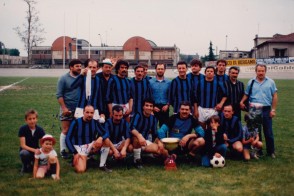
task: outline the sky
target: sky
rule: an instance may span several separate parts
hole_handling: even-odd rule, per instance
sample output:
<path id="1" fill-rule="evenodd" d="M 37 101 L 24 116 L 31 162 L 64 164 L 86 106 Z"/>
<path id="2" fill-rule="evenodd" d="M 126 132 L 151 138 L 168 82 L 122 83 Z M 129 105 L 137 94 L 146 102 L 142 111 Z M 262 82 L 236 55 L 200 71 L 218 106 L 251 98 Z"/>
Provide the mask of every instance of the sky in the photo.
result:
<path id="1" fill-rule="evenodd" d="M 183 54 L 194 54 L 198 53 L 201 56 L 207 55 L 210 41 L 212 42 L 215 52 L 219 53 L 219 50 L 243 50 L 248 51 L 252 49 L 254 44 L 253 40 L 257 33 L 259 37 L 270 37 L 277 33 L 282 34 L 289 34 L 294 32 L 294 0 L 174 0 L 36 0 L 38 3 L 34 6 L 39 12 L 39 18 L 45 30 L 45 40 L 40 46 L 51 46 L 55 39 L 64 35 L 71 37 L 76 37 L 90 41 L 91 45 L 98 46 L 103 42 L 110 46 L 121 46 L 130 38 L 134 36 L 140 36 L 153 41 L 159 46 L 177 46 Z M 4 43 L 7 48 L 16 48 L 20 50 L 22 56 L 26 55 L 23 44 L 13 29 L 15 27 L 20 26 L 24 23 L 27 9 L 26 3 L 22 0 L 0 0 L 0 41 Z"/>

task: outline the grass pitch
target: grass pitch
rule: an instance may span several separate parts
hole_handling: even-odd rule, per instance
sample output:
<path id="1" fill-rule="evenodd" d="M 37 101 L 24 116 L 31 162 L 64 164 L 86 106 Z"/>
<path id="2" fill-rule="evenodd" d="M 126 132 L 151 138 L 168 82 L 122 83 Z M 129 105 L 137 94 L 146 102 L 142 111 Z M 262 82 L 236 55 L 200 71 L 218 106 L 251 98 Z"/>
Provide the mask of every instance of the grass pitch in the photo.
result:
<path id="1" fill-rule="evenodd" d="M 247 161 L 226 159 L 227 166 L 221 169 L 205 168 L 184 162 L 178 163 L 178 170 L 170 172 L 164 170 L 162 163 L 155 161 L 145 164 L 144 170 L 139 171 L 134 168 L 127 169 L 123 166 L 114 166 L 112 174 L 105 174 L 98 169 L 98 163 L 94 164 L 83 174 L 76 174 L 68 162 L 60 158 L 61 168 L 61 180 L 57 181 L 47 178 L 40 180 L 31 179 L 31 175 L 27 174 L 23 176 L 19 175 L 21 164 L 18 153 L 19 147 L 18 129 L 24 123 L 24 112 L 31 107 L 39 111 L 39 119 L 38 124 L 44 128 L 46 132 L 54 135 L 58 140 L 60 132 L 60 126 L 57 116 L 59 108 L 55 95 L 57 78 L 28 78 L 28 79 L 0 93 L 0 191 L 0 195 L 74 195 L 78 194 L 91 195 L 187 195 L 197 195 L 201 194 L 212 195 L 293 195 L 294 185 L 294 169 L 293 162 L 294 114 L 293 108 L 294 102 L 294 80 L 277 80 L 279 101 L 276 116 L 273 123 L 277 158 L 273 159 L 265 156 L 258 160 Z M 0 77 L 0 86 L 5 86 L 24 79 L 23 77 Z M 59 142 L 54 147 L 59 152 Z"/>

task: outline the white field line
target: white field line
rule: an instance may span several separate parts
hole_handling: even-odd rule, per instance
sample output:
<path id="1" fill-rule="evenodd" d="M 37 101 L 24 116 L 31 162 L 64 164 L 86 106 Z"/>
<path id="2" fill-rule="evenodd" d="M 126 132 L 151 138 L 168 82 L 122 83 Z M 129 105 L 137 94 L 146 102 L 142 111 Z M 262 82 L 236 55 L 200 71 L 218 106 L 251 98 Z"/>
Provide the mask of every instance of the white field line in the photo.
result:
<path id="1" fill-rule="evenodd" d="M 0 89 L 0 93 L 1 92 L 7 89 L 12 87 L 13 86 L 26 80 L 30 78 L 26 78 L 22 80 L 9 85 L 4 87 L 5 88 Z"/>

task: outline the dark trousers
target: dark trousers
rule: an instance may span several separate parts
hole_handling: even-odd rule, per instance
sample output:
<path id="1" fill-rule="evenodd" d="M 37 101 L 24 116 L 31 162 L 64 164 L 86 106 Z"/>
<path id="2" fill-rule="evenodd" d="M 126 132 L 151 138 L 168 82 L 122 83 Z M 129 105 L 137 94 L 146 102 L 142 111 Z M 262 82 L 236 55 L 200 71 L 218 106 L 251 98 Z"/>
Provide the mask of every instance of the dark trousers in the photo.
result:
<path id="1" fill-rule="evenodd" d="M 159 122 L 159 126 L 161 127 L 162 125 L 167 123 L 169 118 L 169 109 L 165 112 L 162 111 L 162 107 L 166 104 L 155 104 L 155 107 L 158 107 L 160 110 L 160 112 L 154 112 L 155 117 L 156 117 Z"/>
<path id="2" fill-rule="evenodd" d="M 270 106 L 267 106 L 263 107 L 263 122 L 262 122 L 264 137 L 265 137 L 267 153 L 269 155 L 275 152 L 274 139 L 274 137 L 272 127 L 272 118 L 270 116 L 271 108 Z M 261 131 L 260 133 L 260 141 L 261 139 Z"/>

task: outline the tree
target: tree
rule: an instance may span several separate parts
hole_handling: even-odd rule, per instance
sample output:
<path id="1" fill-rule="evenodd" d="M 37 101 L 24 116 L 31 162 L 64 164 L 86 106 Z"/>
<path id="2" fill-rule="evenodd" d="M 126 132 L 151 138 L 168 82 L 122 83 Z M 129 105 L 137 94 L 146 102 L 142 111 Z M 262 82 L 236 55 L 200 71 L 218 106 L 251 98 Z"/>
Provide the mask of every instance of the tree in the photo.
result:
<path id="1" fill-rule="evenodd" d="M 212 42 L 210 41 L 209 53 L 208 57 L 208 61 L 215 61 L 216 59 L 214 54 L 213 51 L 214 50 L 212 46 Z"/>
<path id="2" fill-rule="evenodd" d="M 10 49 L 9 51 L 9 55 L 12 56 L 19 56 L 20 53 L 18 49 Z"/>
<path id="3" fill-rule="evenodd" d="M 39 12 L 36 10 L 34 6 L 37 2 L 34 0 L 22 0 L 27 4 L 28 8 L 26 17 L 26 21 L 27 22 L 23 23 L 23 28 L 22 30 L 19 26 L 15 28 L 14 29 L 17 34 L 20 38 L 21 40 L 24 44 L 25 49 L 27 52 L 29 65 L 31 62 L 31 50 L 32 46 L 36 46 L 43 42 L 45 39 L 43 36 L 45 32 L 43 27 L 39 20 L 39 15 L 38 17 Z"/>

